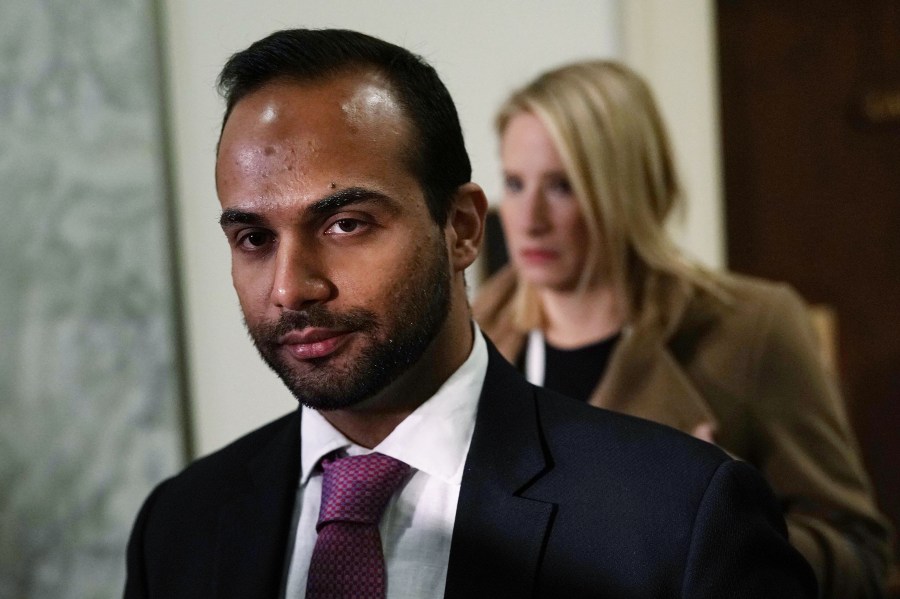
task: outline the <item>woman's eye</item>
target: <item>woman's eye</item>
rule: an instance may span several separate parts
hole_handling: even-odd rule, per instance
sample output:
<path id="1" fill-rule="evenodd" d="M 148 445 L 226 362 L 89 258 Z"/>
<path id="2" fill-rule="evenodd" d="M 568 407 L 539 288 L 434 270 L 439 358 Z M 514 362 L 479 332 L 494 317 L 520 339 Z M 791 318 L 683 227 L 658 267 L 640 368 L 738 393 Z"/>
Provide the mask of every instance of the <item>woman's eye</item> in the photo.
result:
<path id="1" fill-rule="evenodd" d="M 504 180 L 504 185 L 506 190 L 511 193 L 517 193 L 521 191 L 523 186 L 521 179 L 517 177 L 513 176 L 507 176 Z"/>
<path id="2" fill-rule="evenodd" d="M 568 180 L 563 178 L 559 178 L 550 180 L 547 185 L 550 191 L 559 195 L 571 195 L 572 189 Z"/>

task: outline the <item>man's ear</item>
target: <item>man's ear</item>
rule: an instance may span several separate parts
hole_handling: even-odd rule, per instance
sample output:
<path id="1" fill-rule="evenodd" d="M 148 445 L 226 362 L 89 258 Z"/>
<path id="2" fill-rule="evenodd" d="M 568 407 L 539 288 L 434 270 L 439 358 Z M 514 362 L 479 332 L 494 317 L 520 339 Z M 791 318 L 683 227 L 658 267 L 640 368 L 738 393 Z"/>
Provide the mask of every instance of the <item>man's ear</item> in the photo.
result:
<path id="1" fill-rule="evenodd" d="M 451 265 L 455 272 L 461 272 L 473 263 L 478 256 L 483 238 L 488 202 L 482 189 L 474 183 L 466 183 L 457 189 L 452 199 L 445 231 Z"/>

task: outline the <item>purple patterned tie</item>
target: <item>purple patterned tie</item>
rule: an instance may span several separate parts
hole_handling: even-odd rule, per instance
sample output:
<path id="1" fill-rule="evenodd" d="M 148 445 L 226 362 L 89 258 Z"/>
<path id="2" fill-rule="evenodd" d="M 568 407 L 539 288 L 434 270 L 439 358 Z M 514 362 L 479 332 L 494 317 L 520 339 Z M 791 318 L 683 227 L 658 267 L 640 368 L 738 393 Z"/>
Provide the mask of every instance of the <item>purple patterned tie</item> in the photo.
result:
<path id="1" fill-rule="evenodd" d="M 384 599 L 386 588 L 385 566 L 378 524 L 389 499 L 399 487 L 410 469 L 407 464 L 379 453 L 323 460 L 322 498 L 317 529 L 318 535 L 310 563 L 306 594 L 307 599 Z"/>

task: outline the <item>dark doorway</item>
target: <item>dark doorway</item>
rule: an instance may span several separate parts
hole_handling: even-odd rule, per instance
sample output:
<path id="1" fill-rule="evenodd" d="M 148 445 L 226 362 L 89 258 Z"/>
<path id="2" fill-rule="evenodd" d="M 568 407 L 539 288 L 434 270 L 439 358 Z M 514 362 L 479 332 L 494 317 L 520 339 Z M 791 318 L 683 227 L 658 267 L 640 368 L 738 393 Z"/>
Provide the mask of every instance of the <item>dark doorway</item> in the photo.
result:
<path id="1" fill-rule="evenodd" d="M 900 524 L 900 3 L 896 0 L 718 0 L 717 13 L 719 45 L 728 258 L 730 269 L 791 283 L 812 303 L 828 304 L 836 311 L 838 328 L 838 366 L 849 409 L 881 507 L 896 524 Z"/>

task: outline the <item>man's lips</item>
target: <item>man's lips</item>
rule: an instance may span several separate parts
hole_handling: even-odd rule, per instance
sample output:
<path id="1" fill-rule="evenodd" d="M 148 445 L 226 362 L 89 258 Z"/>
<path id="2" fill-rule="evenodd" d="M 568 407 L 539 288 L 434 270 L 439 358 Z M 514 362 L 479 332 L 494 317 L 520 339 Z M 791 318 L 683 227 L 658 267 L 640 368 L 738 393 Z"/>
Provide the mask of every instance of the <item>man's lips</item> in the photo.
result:
<path id="1" fill-rule="evenodd" d="M 338 349 L 353 331 L 309 327 L 304 329 L 292 331 L 280 337 L 277 342 L 286 348 L 296 359 L 305 360 L 326 357 Z"/>

